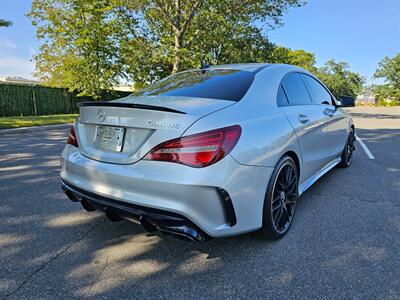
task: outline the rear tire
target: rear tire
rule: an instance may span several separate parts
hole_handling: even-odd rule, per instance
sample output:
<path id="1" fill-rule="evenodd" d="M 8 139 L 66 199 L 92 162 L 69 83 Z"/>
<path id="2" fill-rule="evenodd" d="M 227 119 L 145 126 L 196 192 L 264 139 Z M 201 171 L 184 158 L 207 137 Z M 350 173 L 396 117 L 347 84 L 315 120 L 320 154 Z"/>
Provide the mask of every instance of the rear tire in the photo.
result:
<path id="1" fill-rule="evenodd" d="M 267 240 L 277 240 L 283 237 L 288 231 L 292 222 L 294 215 L 296 204 L 299 197 L 298 192 L 299 174 L 295 161 L 289 156 L 284 156 L 277 163 L 268 184 L 267 191 L 265 196 L 263 212 L 263 223 L 261 231 Z"/>
<path id="2" fill-rule="evenodd" d="M 353 153 L 355 149 L 354 143 L 356 139 L 355 138 L 354 129 L 352 128 L 350 132 L 344 149 L 343 150 L 341 157 L 341 160 L 338 166 L 343 168 L 347 168 L 351 165 Z"/>

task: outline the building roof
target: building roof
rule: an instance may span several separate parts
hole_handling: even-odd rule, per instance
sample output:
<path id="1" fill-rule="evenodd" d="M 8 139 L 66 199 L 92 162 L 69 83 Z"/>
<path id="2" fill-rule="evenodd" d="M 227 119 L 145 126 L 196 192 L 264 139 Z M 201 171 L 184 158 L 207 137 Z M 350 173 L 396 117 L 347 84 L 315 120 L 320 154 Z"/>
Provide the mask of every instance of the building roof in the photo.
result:
<path id="1" fill-rule="evenodd" d="M 4 76 L 0 76 L 0 82 L 12 83 L 27 84 L 41 84 L 41 82 L 36 80 L 23 78 L 24 77 L 16 77 Z"/>

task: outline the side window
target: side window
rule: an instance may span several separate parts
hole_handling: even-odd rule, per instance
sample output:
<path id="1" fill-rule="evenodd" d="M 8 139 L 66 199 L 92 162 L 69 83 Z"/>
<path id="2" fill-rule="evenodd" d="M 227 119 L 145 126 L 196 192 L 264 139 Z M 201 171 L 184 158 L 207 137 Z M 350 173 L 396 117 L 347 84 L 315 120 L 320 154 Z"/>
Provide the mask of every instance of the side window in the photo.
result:
<path id="1" fill-rule="evenodd" d="M 278 106 L 288 106 L 289 104 L 289 103 L 284 90 L 283 91 L 282 85 L 280 85 L 278 90 L 277 97 L 277 102 Z"/>
<path id="2" fill-rule="evenodd" d="M 323 104 L 321 103 L 332 105 L 332 98 L 328 91 L 316 80 L 310 76 L 306 75 L 303 75 L 303 76 L 309 87 L 310 88 L 313 100 L 316 104 Z"/>
<path id="3" fill-rule="evenodd" d="M 285 77 L 282 82 L 282 85 L 288 99 L 289 105 L 303 105 L 312 104 L 311 100 L 303 79 L 302 79 L 300 74 L 296 73 L 292 73 Z"/>

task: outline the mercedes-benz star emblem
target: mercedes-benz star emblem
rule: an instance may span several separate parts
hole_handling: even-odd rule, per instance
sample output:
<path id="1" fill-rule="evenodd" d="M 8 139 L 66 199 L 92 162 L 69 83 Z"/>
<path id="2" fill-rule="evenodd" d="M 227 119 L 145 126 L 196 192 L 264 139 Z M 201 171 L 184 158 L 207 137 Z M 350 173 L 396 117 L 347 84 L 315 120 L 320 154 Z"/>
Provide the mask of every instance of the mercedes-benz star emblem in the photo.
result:
<path id="1" fill-rule="evenodd" d="M 106 118 L 106 116 L 105 111 L 104 113 L 102 109 L 98 109 L 97 114 L 97 118 L 99 122 L 104 122 Z"/>

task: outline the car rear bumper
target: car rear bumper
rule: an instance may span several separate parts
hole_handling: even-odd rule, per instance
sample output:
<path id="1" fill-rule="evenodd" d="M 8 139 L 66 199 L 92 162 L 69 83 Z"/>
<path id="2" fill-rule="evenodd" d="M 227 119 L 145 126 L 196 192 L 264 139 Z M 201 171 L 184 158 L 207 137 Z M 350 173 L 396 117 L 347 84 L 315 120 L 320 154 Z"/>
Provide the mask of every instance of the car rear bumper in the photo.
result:
<path id="1" fill-rule="evenodd" d="M 141 224 L 146 231 L 150 232 L 158 230 L 164 233 L 189 239 L 195 241 L 205 241 L 210 237 L 206 234 L 190 221 L 186 218 L 178 214 L 160 210 L 118 201 L 89 192 L 83 190 L 79 188 L 66 183 L 62 181 L 62 189 L 72 202 L 82 202 L 82 206 L 93 208 L 102 211 L 108 216 L 110 220 L 115 221 L 120 218 L 124 218 Z"/>
<path id="2" fill-rule="evenodd" d="M 61 177 L 64 183 L 64 189 L 81 198 L 87 199 L 96 208 L 105 212 L 109 206 L 111 211 L 129 219 L 131 218 L 146 223 L 147 221 L 160 230 L 168 228 L 150 213 L 155 211 L 162 216 L 174 216 L 178 225 L 187 226 L 188 234 L 198 233 L 199 240 L 208 237 L 223 237 L 252 231 L 261 227 L 263 206 L 266 187 L 273 168 L 263 167 L 245 166 L 237 163 L 234 159 L 228 156 L 214 165 L 204 168 L 193 168 L 182 165 L 164 162 L 147 161 L 143 160 L 131 165 L 122 165 L 99 162 L 82 155 L 77 148 L 67 145 L 62 153 L 61 162 Z"/>

